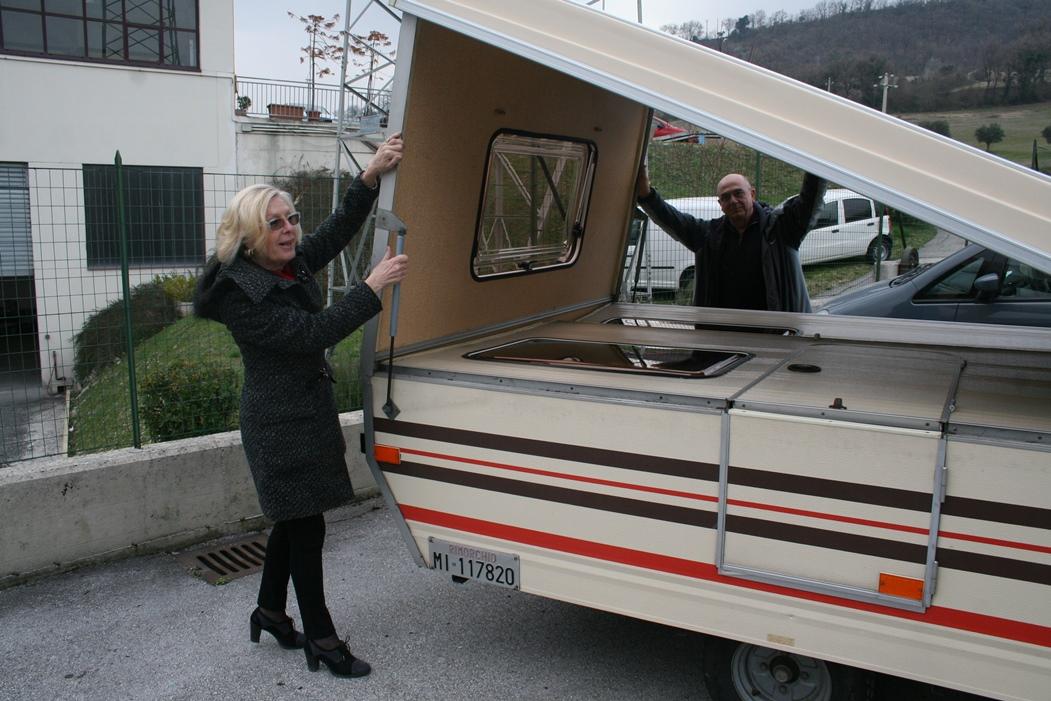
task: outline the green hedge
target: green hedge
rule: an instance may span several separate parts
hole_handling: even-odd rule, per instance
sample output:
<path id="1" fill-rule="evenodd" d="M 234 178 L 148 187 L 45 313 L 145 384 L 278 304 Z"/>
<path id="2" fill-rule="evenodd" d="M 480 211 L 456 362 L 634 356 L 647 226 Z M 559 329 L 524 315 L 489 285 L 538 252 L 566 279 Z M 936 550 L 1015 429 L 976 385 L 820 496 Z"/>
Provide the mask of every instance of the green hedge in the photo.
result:
<path id="1" fill-rule="evenodd" d="M 162 441 L 226 431 L 237 427 L 236 413 L 240 390 L 240 373 L 226 363 L 206 360 L 184 358 L 148 367 L 142 381 L 142 419 L 155 439 Z"/>
<path id="2" fill-rule="evenodd" d="M 74 376 L 83 386 L 92 375 L 125 355 L 127 346 L 123 305 L 122 300 L 117 300 L 88 318 L 80 332 L 74 336 Z M 135 346 L 156 334 L 177 320 L 176 303 L 166 292 L 160 279 L 134 287 L 130 294 L 132 313 L 132 341 Z"/>

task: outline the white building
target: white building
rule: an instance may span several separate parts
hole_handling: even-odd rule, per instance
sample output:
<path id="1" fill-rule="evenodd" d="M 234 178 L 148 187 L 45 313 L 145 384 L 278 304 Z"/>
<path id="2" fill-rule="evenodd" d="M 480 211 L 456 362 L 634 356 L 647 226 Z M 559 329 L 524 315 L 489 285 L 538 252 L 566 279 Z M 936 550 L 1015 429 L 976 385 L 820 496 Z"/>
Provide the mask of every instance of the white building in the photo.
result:
<path id="1" fill-rule="evenodd" d="M 10 369 L 39 369 L 44 383 L 72 375 L 73 337 L 89 314 L 120 296 L 119 245 L 109 203 L 98 195 L 114 179 L 114 155 L 119 149 L 124 165 L 130 212 L 131 282 L 132 286 L 163 271 L 196 266 L 204 252 L 207 201 L 203 173 L 236 173 L 236 130 L 233 118 L 234 92 L 233 0 L 5 0 L 0 3 L 0 89 L 6 107 L 0 115 L 0 275 L 3 279 L 5 358 Z M 37 318 L 35 344 L 26 339 L 26 319 Z M 159 211 L 166 212 L 164 224 L 156 218 Z"/>

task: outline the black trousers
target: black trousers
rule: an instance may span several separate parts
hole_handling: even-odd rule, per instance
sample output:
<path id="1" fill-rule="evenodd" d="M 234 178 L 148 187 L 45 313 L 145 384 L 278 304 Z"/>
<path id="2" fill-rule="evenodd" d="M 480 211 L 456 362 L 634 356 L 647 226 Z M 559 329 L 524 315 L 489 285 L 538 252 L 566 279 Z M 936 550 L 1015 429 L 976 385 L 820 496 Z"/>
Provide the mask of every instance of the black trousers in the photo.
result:
<path id="1" fill-rule="evenodd" d="M 335 634 L 335 629 L 325 602 L 323 581 L 322 552 L 326 531 L 326 525 L 322 513 L 302 518 L 277 522 L 271 531 L 268 541 L 257 605 L 263 608 L 276 611 L 284 611 L 287 601 L 288 582 L 291 577 L 303 622 L 304 634 L 308 639 L 316 640 Z"/>

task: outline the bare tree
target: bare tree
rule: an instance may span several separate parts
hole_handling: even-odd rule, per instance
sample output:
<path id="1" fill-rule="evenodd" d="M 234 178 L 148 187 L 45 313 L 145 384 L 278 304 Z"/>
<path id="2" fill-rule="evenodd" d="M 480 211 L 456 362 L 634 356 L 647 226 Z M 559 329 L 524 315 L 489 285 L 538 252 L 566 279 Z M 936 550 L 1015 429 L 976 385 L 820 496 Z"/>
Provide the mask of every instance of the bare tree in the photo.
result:
<path id="1" fill-rule="evenodd" d="M 321 62 L 340 61 L 343 55 L 341 31 L 333 31 L 340 20 L 337 13 L 330 19 L 321 15 L 309 14 L 303 17 L 288 10 L 287 14 L 290 18 L 300 21 L 309 37 L 308 45 L 300 48 L 304 55 L 300 57 L 300 64 L 309 62 L 309 81 L 310 85 L 309 112 L 315 111 L 315 79 L 330 75 L 334 72 L 327 66 L 319 66 Z"/>
<path id="2" fill-rule="evenodd" d="M 367 112 L 371 112 L 370 106 L 373 102 L 373 88 L 377 65 L 381 57 L 379 51 L 391 45 L 390 37 L 386 34 L 377 30 L 371 30 L 367 35 L 351 35 L 354 41 L 349 46 L 350 50 L 355 57 L 354 64 L 360 68 L 368 67 L 367 80 L 367 99 L 370 104 L 366 106 Z"/>

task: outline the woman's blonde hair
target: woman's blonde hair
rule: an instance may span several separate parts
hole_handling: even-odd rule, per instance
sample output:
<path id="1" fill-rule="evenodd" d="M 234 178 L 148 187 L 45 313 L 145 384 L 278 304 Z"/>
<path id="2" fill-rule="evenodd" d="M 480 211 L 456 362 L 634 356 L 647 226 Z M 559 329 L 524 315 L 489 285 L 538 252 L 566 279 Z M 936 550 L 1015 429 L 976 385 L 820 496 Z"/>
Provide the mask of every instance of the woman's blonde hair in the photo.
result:
<path id="1" fill-rule="evenodd" d="M 231 263 L 242 249 L 250 256 L 254 250 L 263 244 L 269 232 L 266 216 L 268 206 L 273 197 L 281 197 L 288 205 L 290 209 L 294 209 L 294 203 L 290 194 L 270 185 L 258 184 L 245 187 L 233 197 L 223 215 L 216 232 L 216 257 L 223 263 Z M 297 244 L 302 236 L 301 226 L 296 225 Z"/>

